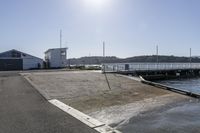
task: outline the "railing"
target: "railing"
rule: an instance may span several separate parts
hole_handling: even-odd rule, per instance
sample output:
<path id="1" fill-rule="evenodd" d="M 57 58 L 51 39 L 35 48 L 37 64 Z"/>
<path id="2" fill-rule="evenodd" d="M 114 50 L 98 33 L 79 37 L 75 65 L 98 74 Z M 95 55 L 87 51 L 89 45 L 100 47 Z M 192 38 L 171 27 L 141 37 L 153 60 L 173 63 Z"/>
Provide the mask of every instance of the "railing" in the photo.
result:
<path id="1" fill-rule="evenodd" d="M 102 71 L 107 72 L 111 72 L 128 71 L 148 71 L 165 70 L 179 70 L 196 69 L 200 69 L 200 63 L 105 63 L 107 64 L 103 64 Z"/>

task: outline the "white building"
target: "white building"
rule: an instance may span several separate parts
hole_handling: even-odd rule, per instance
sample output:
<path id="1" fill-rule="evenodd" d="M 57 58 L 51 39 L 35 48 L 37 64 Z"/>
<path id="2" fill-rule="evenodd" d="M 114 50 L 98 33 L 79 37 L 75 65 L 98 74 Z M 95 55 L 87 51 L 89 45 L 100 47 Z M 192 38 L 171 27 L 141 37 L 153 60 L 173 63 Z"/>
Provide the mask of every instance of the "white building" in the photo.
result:
<path id="1" fill-rule="evenodd" d="M 37 57 L 21 52 L 13 49 L 13 50 L 8 51 L 1 53 L 0 54 L 0 69 L 1 71 L 8 70 L 24 70 L 35 69 L 39 69 L 43 68 L 43 60 Z"/>
<path id="2" fill-rule="evenodd" d="M 50 49 L 45 52 L 45 60 L 47 64 L 48 68 L 63 68 L 67 66 L 67 48 L 53 48 L 55 49 Z"/>

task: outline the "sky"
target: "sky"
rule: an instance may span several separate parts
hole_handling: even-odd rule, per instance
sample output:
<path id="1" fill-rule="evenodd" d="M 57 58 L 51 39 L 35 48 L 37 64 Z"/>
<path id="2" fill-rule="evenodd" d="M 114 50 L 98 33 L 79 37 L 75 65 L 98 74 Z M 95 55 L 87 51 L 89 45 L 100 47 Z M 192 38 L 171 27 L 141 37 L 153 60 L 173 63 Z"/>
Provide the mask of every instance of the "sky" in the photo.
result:
<path id="1" fill-rule="evenodd" d="M 200 55 L 200 0 L 0 0 L 0 53 L 12 49 L 16 49 L 39 57 L 44 58 L 44 52 L 50 48 L 55 48 L 60 47 L 60 39 L 59 37 L 60 29 L 62 29 L 62 47 L 69 47 L 68 54 L 68 58 L 75 58 L 85 56 L 102 56 L 102 45 L 104 40 L 106 44 L 106 56 L 116 56 L 122 58 L 143 55 L 151 55 L 156 54 L 156 44 L 159 48 L 159 54 L 164 55 L 189 56 L 189 49 L 192 48 L 192 55 L 196 56 Z"/>

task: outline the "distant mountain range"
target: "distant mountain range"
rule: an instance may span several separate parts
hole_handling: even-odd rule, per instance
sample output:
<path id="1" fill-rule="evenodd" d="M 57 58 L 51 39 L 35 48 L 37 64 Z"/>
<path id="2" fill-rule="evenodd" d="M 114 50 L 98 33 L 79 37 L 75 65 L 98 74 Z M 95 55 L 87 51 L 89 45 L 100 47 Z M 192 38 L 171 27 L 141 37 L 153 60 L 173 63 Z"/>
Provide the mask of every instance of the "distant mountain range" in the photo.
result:
<path id="1" fill-rule="evenodd" d="M 155 55 L 148 55 L 146 56 L 138 56 L 126 58 L 120 58 L 113 56 L 101 57 L 103 56 L 92 56 L 88 57 L 74 58 L 68 59 L 68 63 L 70 63 L 72 65 L 84 65 L 93 64 L 110 63 L 126 63 L 143 62 L 156 62 L 157 60 L 157 56 Z M 162 56 L 158 56 L 159 63 L 160 62 L 174 62 L 183 63 L 190 62 L 190 58 L 188 57 L 169 56 L 160 55 Z M 200 57 L 196 56 L 194 57 L 192 57 L 191 60 L 194 63 L 200 63 Z"/>

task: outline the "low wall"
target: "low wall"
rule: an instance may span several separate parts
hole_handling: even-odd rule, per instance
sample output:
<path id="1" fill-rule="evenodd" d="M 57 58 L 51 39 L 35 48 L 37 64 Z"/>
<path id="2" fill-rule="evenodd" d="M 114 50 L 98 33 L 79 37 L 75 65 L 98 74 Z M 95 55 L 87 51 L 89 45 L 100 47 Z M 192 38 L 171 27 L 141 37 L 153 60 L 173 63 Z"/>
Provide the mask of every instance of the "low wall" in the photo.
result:
<path id="1" fill-rule="evenodd" d="M 127 71 L 113 72 L 116 73 L 127 75 L 140 76 L 142 76 L 144 79 L 152 81 L 156 80 L 171 79 L 185 78 L 200 77 L 200 70 L 198 69 L 190 70 L 192 69 L 188 69 L 186 70 L 171 70 L 155 71 L 157 70 L 151 71 Z"/>
<path id="2" fill-rule="evenodd" d="M 193 97 L 198 98 L 200 98 L 200 94 L 192 92 L 185 90 L 179 89 L 172 87 L 171 87 L 161 84 L 150 81 L 145 80 L 142 76 L 140 76 L 141 80 L 142 83 L 146 84 L 160 88 L 171 91 L 181 94 Z"/>

